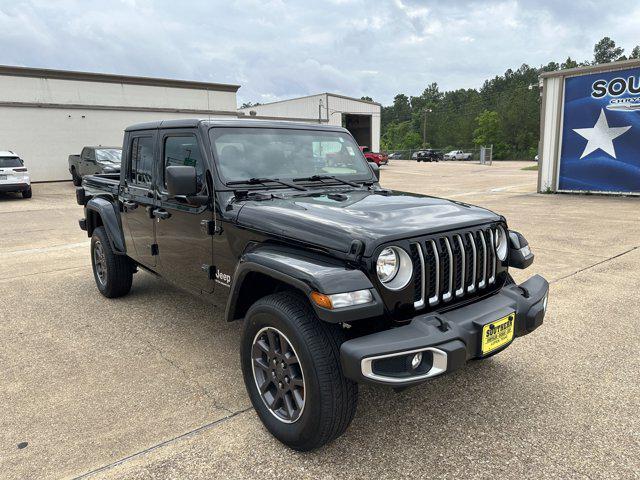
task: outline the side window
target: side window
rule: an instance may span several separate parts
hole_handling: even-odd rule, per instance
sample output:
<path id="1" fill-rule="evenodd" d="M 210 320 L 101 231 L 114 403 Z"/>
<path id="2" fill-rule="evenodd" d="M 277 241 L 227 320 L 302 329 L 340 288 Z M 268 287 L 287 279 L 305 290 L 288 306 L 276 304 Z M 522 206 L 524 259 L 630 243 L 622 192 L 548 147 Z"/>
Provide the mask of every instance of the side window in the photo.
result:
<path id="1" fill-rule="evenodd" d="M 174 136 L 166 137 L 164 147 L 164 162 L 163 177 L 165 169 L 169 166 L 191 166 L 195 167 L 197 179 L 197 185 L 198 191 L 202 191 L 204 179 L 204 162 L 195 136 L 188 135 L 182 136 Z M 163 183 L 166 189 L 166 178 Z"/>
<path id="2" fill-rule="evenodd" d="M 132 141 L 130 163 L 129 180 L 134 183 L 141 186 L 150 186 L 152 182 L 153 154 L 153 137 L 135 137 Z"/>

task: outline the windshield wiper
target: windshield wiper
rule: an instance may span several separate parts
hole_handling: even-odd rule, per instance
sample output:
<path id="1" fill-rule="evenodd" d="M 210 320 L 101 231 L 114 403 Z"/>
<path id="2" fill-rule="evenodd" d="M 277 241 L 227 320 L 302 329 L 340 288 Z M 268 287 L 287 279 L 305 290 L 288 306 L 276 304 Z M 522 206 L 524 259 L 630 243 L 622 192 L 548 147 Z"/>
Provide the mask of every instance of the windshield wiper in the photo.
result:
<path id="1" fill-rule="evenodd" d="M 336 181 L 340 183 L 355 187 L 361 187 L 361 185 L 335 176 L 329 175 L 315 175 L 308 177 L 294 178 L 293 181 L 313 181 L 332 180 Z"/>
<path id="2" fill-rule="evenodd" d="M 296 189 L 302 191 L 308 190 L 304 187 L 288 181 L 277 179 L 279 178 L 267 178 L 255 177 L 245 180 L 240 180 L 227 182 L 227 185 L 248 185 L 263 184 L 271 182 L 272 183 L 276 183 Z"/>

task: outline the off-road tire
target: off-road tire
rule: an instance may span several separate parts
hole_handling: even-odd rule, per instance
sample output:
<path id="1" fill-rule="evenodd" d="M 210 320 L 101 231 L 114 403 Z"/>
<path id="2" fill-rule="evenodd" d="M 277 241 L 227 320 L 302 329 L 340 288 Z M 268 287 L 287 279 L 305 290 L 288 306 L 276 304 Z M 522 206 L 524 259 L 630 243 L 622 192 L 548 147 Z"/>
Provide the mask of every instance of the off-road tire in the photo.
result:
<path id="1" fill-rule="evenodd" d="M 309 451 L 320 447 L 338 437 L 347 429 L 355 414 L 357 405 L 358 387 L 356 383 L 344 377 L 340 362 L 340 346 L 344 339 L 343 327 L 326 323 L 317 318 L 308 300 L 303 296 L 294 292 L 280 292 L 262 298 L 251 306 L 245 317 L 241 343 L 241 363 L 246 389 L 256 412 L 269 432 L 284 444 L 298 451 Z M 297 356 L 304 376 L 304 406 L 300 415 L 293 423 L 284 423 L 266 404 L 258 389 L 254 375 L 252 349 L 257 334 L 266 327 L 276 328 L 287 337 Z"/>
<path id="2" fill-rule="evenodd" d="M 22 196 L 25 200 L 26 199 L 32 198 L 32 189 L 31 187 L 27 190 L 22 191 Z"/>
<path id="3" fill-rule="evenodd" d="M 115 298 L 123 296 L 129 293 L 132 285 L 133 271 L 131 260 L 127 257 L 123 255 L 116 255 L 113 251 L 104 227 L 101 226 L 94 229 L 91 241 L 91 254 L 92 268 L 96 284 L 101 294 L 108 298 Z M 102 281 L 98 272 L 95 252 L 99 245 L 104 256 L 104 264 L 103 269 L 106 273 L 104 281 Z"/>
<path id="4" fill-rule="evenodd" d="M 76 170 L 75 167 L 72 167 L 71 172 L 73 185 L 76 186 L 81 186 L 82 182 L 82 178 L 78 175 Z"/>

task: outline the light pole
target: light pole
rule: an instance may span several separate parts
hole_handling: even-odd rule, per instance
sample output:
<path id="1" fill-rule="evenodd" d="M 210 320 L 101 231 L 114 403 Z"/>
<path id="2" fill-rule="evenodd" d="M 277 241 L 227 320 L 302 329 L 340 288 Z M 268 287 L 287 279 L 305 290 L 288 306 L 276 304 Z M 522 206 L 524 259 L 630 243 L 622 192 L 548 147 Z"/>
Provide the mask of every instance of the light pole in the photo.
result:
<path id="1" fill-rule="evenodd" d="M 433 109 L 425 108 L 423 112 L 423 147 L 426 146 L 426 119 L 427 113 L 431 113 Z"/>
<path id="2" fill-rule="evenodd" d="M 322 115 L 323 99 L 321 98 L 319 99 L 318 112 L 318 123 L 322 123 Z"/>

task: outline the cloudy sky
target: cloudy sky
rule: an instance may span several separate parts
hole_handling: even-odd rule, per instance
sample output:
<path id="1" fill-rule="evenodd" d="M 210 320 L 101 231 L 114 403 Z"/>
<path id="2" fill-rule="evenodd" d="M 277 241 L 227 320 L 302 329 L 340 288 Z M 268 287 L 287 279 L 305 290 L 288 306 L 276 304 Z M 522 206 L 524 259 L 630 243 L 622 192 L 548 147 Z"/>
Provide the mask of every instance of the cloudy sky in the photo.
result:
<path id="1" fill-rule="evenodd" d="M 608 35 L 629 52 L 640 40 L 636 21 L 640 16 L 640 0 L 583 0 L 572 2 L 557 0 L 375 0 L 225 0 L 168 1 L 136 0 L 0 0 L 0 64 L 164 77 L 240 84 L 239 101 L 269 101 L 327 91 L 353 96 L 368 95 L 387 105 L 396 93 L 419 94 L 428 83 L 435 81 L 445 90 L 463 87 L 479 87 L 483 80 L 525 63 L 535 66 L 565 59 L 569 55 L 577 60 L 591 59 L 594 42 Z"/>

